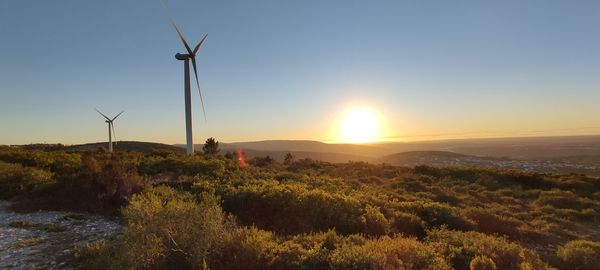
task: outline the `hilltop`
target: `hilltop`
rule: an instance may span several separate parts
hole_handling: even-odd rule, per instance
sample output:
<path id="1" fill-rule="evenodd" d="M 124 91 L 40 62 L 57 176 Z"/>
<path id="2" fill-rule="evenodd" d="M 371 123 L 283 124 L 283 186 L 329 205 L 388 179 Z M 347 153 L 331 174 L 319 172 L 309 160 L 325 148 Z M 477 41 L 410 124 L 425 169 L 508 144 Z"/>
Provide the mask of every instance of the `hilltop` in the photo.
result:
<path id="1" fill-rule="evenodd" d="M 117 142 L 113 142 L 114 147 L 116 151 L 134 151 L 146 153 L 159 152 L 163 152 L 182 153 L 186 152 L 182 148 L 177 146 L 159 143 L 148 142 L 130 141 L 119 141 Z M 64 150 L 69 151 L 95 151 L 101 148 L 107 148 L 107 142 L 97 142 L 95 143 L 91 143 L 75 145 L 65 146 Z"/>

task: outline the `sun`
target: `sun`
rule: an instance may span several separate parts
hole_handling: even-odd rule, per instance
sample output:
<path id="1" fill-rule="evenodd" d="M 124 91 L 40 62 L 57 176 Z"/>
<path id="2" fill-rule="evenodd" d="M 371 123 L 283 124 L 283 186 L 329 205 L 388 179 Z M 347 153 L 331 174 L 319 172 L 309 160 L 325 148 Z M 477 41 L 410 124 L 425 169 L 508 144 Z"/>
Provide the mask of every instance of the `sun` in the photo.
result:
<path id="1" fill-rule="evenodd" d="M 342 118 L 339 133 L 340 131 L 340 141 L 347 143 L 368 143 L 378 141 L 380 134 L 380 122 L 378 116 L 372 109 L 365 107 L 355 107 L 357 108 L 352 108 L 346 111 Z"/>

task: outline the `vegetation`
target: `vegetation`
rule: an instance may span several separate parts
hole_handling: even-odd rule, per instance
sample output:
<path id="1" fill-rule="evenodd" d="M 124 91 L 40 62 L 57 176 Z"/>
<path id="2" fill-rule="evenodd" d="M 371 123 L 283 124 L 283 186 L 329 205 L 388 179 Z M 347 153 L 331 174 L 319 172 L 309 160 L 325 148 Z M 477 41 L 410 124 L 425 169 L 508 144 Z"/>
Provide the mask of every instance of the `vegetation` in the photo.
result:
<path id="1" fill-rule="evenodd" d="M 204 154 L 209 155 L 215 155 L 219 153 L 220 152 L 219 147 L 219 142 L 212 138 L 213 137 L 207 139 L 202 149 Z"/>
<path id="2" fill-rule="evenodd" d="M 123 220 L 126 228 L 118 238 L 91 243 L 79 248 L 79 261 L 90 269 L 421 269 L 545 269 L 552 267 L 563 269 L 593 269 L 600 264 L 600 178 L 581 175 L 535 174 L 523 172 L 461 167 L 437 167 L 421 166 L 410 168 L 354 162 L 335 164 L 290 157 L 282 164 L 267 156 L 246 161 L 240 154 L 226 153 L 225 157 L 210 151 L 203 155 L 186 156 L 175 152 L 71 152 L 62 147 L 0 147 L 0 198 L 13 200 L 15 210 L 65 209 L 115 215 Z M 49 229 L 40 224 L 11 224 L 11 226 Z"/>

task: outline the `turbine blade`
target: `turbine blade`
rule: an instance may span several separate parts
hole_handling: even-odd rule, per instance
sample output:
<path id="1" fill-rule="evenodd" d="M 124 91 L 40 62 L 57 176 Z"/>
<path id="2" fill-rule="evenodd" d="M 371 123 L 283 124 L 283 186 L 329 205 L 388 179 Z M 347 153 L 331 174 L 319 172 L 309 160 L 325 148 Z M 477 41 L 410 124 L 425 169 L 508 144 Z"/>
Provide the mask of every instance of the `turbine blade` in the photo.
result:
<path id="1" fill-rule="evenodd" d="M 207 37 L 208 34 L 205 34 L 205 35 L 202 39 L 197 45 L 194 49 L 193 52 L 193 54 L 194 56 L 198 54 L 199 49 L 202 47 L 203 43 Z"/>
<path id="2" fill-rule="evenodd" d="M 122 111 L 111 120 L 111 123 L 113 121 L 118 117 L 124 112 L 124 110 Z"/>
<path id="3" fill-rule="evenodd" d="M 191 58 L 194 71 L 195 75 L 195 77 L 199 93 L 202 107 L 204 118 L 206 123 L 206 115 L 205 108 L 203 100 L 203 97 L 200 89 L 198 76 L 197 71 L 197 67 L 195 59 L 195 56 L 192 56 Z"/>
<path id="4" fill-rule="evenodd" d="M 95 110 L 105 118 L 110 121 L 110 118 L 109 118 L 101 112 L 96 108 L 94 108 Z"/>
<path id="5" fill-rule="evenodd" d="M 177 32 L 180 38 L 184 44 L 188 53 L 192 56 L 193 52 L 191 49 L 182 33 L 175 23 L 175 22 L 169 11 L 163 1 L 164 0 L 160 0 L 162 8 L 163 8 L 170 22 Z"/>

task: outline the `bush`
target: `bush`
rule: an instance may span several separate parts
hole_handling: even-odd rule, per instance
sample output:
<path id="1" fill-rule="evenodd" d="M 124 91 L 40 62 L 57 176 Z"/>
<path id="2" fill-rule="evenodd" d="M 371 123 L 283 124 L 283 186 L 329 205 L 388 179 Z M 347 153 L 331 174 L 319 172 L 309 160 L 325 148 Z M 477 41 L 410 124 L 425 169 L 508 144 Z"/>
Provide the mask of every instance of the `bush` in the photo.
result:
<path id="1" fill-rule="evenodd" d="M 493 260 L 485 256 L 477 256 L 471 260 L 470 265 L 470 270 L 496 270 L 496 266 Z"/>
<path id="2" fill-rule="evenodd" d="M 218 156 L 213 155 L 209 156 L 175 154 L 171 154 L 166 157 L 167 158 L 154 156 L 144 158 L 139 167 L 139 173 L 151 175 L 170 173 L 177 175 L 183 175 L 192 176 L 199 175 L 214 178 L 221 178 L 225 177 L 226 171 L 234 171 L 237 166 L 233 166 L 234 161 L 224 159 Z"/>
<path id="3" fill-rule="evenodd" d="M 364 211 L 366 212 L 361 216 L 361 221 L 364 227 L 363 232 L 369 235 L 386 235 L 389 231 L 389 225 L 387 220 L 385 216 L 381 213 L 379 209 L 370 205 L 367 205 Z"/>
<path id="4" fill-rule="evenodd" d="M 521 267 L 528 267 L 528 269 L 546 269 L 546 266 L 535 252 L 528 250 L 515 243 L 509 241 L 505 238 L 494 236 L 476 232 L 467 232 L 451 231 L 443 228 L 429 231 L 425 241 L 429 243 L 449 261 L 455 269 L 469 269 L 472 261 L 478 256 L 485 256 L 492 260 L 498 269 L 521 269 Z"/>
<path id="5" fill-rule="evenodd" d="M 400 237 L 392 238 L 385 236 L 377 239 L 367 240 L 362 244 L 356 244 L 345 240 L 331 255 L 330 263 L 331 269 L 430 269 L 434 270 L 450 269 L 443 257 L 437 253 L 430 247 L 414 239 L 404 238 Z"/>
<path id="6" fill-rule="evenodd" d="M 123 210 L 123 215 L 127 222 L 127 226 L 124 236 L 124 248 L 129 265 L 144 268 L 160 268 L 195 269 L 205 264 L 221 244 L 226 234 L 226 219 L 215 197 L 204 193 L 197 204 L 192 194 L 179 192 L 167 187 L 157 187 L 133 196 L 128 207 Z"/>
<path id="7" fill-rule="evenodd" d="M 401 212 L 394 212 L 394 213 L 391 219 L 391 229 L 390 229 L 392 233 L 399 233 L 405 236 L 412 236 L 421 238 L 425 236 L 425 229 L 422 220 L 417 216 L 413 214 Z"/>
<path id="8" fill-rule="evenodd" d="M 571 269 L 590 270 L 597 269 L 600 264 L 600 242 L 596 242 L 583 240 L 575 240 L 567 243 L 564 247 L 560 247 L 557 251 L 557 255 L 560 260 L 560 266 L 565 269 Z"/>
<path id="9" fill-rule="evenodd" d="M 30 195 L 36 190 L 54 183 L 53 174 L 47 171 L 30 167 L 24 167 L 18 164 L 7 163 L 0 161 L 0 199 L 9 199 L 16 196 L 23 195 Z"/>
<path id="10" fill-rule="evenodd" d="M 0 160 L 11 163 L 18 163 L 24 166 L 36 167 L 52 171 L 62 171 L 75 169 L 81 165 L 80 156 L 78 153 L 69 153 L 62 151 L 47 152 L 45 151 L 34 149 L 29 150 L 25 148 L 10 147 L 4 146 L 0 146 Z"/>
<path id="11" fill-rule="evenodd" d="M 136 169 L 135 164 L 131 164 L 129 159 L 115 155 L 86 153 L 82 157 L 82 167 L 76 174 L 69 174 L 59 175 L 57 181 L 61 188 L 56 196 L 61 201 L 62 206 L 67 208 L 95 212 L 116 212 L 121 206 L 125 205 L 129 196 L 143 190 L 144 184 Z"/>
<path id="12" fill-rule="evenodd" d="M 262 269 L 270 265 L 275 256 L 273 252 L 277 249 L 278 243 L 271 232 L 264 231 L 260 230 L 255 227 L 243 227 L 236 230 L 228 236 L 222 248 L 218 258 L 212 261 L 211 269 L 236 269 L 243 270 Z"/>
<path id="13" fill-rule="evenodd" d="M 465 211 L 466 216 L 471 220 L 475 221 L 477 231 L 489 234 L 500 234 L 505 235 L 512 239 L 519 239 L 523 236 L 521 232 L 517 229 L 524 223 L 513 218 L 498 216 L 492 213 L 487 210 L 479 208 L 472 208 Z"/>
<path id="14" fill-rule="evenodd" d="M 122 253 L 124 251 L 106 240 L 100 240 L 88 243 L 76 249 L 76 255 L 77 261 L 83 265 L 81 265 L 83 269 L 98 270 L 116 270 L 128 268 L 125 262 L 125 258 Z"/>
<path id="15" fill-rule="evenodd" d="M 306 184 L 294 183 L 280 183 L 276 181 L 259 181 L 244 184 L 238 187 L 231 187 L 222 194 L 224 201 L 224 206 L 226 210 L 235 214 L 240 222 L 247 225 L 255 224 L 259 228 L 287 234 L 321 231 L 332 229 L 345 234 L 361 232 L 363 228 L 361 221 L 361 205 L 357 199 L 348 195 L 329 192 L 316 188 L 309 188 Z"/>
<path id="16" fill-rule="evenodd" d="M 572 209 L 579 210 L 595 206 L 600 208 L 600 205 L 587 198 L 583 198 L 577 195 L 570 191 L 556 190 L 551 190 L 549 191 L 542 191 L 535 203 L 540 206 L 544 206 L 548 205 L 560 209 Z"/>
<path id="17" fill-rule="evenodd" d="M 461 213 L 457 208 L 450 206 L 444 203 L 416 201 L 412 201 L 408 202 L 403 202 L 399 203 L 398 208 L 403 211 L 415 214 L 430 227 L 438 227 L 444 225 L 451 229 L 462 230 L 468 230 L 474 227 L 473 222 L 463 215 Z"/>

